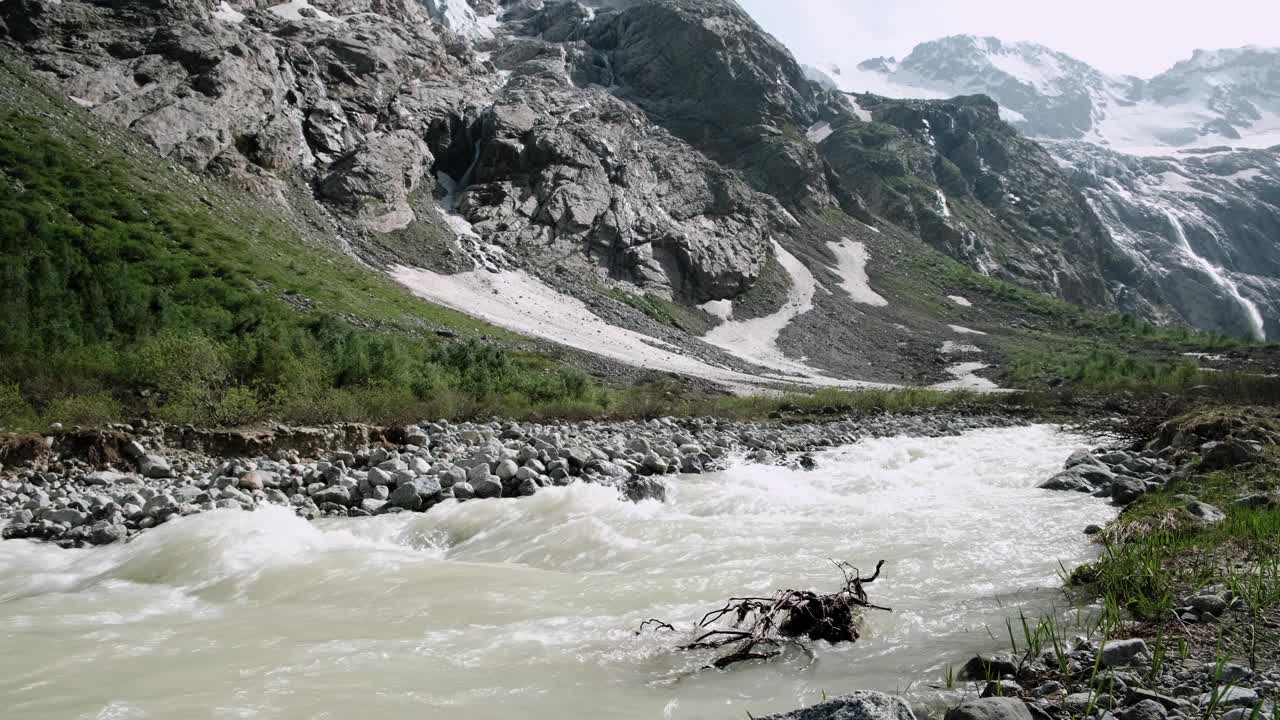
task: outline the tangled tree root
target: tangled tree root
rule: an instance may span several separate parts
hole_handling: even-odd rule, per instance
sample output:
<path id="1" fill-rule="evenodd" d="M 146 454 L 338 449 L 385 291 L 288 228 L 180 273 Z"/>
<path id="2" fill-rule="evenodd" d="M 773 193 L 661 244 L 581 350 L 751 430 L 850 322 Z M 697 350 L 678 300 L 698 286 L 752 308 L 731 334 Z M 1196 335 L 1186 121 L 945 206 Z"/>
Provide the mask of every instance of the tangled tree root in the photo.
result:
<path id="1" fill-rule="evenodd" d="M 878 579 L 884 560 L 878 561 L 874 574 L 864 579 L 857 569 L 848 563 L 832 561 L 845 580 L 840 590 L 829 595 L 810 591 L 780 590 L 771 597 L 730 598 L 724 607 L 706 614 L 695 627 L 696 639 L 677 648 L 683 651 L 714 649 L 727 651 L 706 667 L 722 669 L 746 660 L 765 660 L 779 656 L 788 645 L 798 648 L 812 660 L 814 656 L 803 640 L 824 640 L 831 643 L 854 642 L 859 638 L 858 627 L 867 608 L 891 612 L 891 608 L 870 604 L 863 586 Z M 675 631 L 671 624 L 653 618 L 641 624 L 638 634 L 650 626 L 658 630 Z"/>

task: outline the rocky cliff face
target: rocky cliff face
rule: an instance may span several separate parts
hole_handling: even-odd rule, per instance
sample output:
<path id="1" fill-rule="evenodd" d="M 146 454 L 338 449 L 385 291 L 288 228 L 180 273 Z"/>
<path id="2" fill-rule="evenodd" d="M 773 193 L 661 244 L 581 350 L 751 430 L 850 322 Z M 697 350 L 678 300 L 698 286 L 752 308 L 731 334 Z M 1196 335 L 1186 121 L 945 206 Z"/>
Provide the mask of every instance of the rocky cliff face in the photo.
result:
<path id="1" fill-rule="evenodd" d="M 819 146 L 839 177 L 866 199 L 875 213 L 916 232 L 934 246 L 984 272 L 1084 304 L 1147 309 L 1152 304 L 1139 292 L 1133 263 L 1111 247 L 1104 227 L 1044 149 L 1023 137 L 999 119 L 997 105 L 984 96 L 962 97 L 946 101 L 901 101 L 863 95 L 856 100 L 859 111 L 869 114 L 871 122 L 847 121 Z"/>

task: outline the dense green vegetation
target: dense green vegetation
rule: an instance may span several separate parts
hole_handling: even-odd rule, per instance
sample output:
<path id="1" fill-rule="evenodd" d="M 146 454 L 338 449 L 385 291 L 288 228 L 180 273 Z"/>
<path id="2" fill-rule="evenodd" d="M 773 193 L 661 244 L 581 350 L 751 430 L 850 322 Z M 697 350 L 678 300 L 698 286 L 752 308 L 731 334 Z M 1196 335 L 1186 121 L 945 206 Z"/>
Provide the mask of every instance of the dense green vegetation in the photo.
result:
<path id="1" fill-rule="evenodd" d="M 298 421 L 468 414 L 488 411 L 518 414 L 554 404 L 601 406 L 606 396 L 585 375 L 493 341 L 510 337 L 467 317 L 416 300 L 390 282 L 335 251 L 310 245 L 267 211 L 237 202 L 217 186 L 170 167 L 122 141 L 112 144 L 51 103 L 46 109 L 8 105 L 0 117 L 0 313 L 0 425 L 11 427 L 53 421 L 88 425 L 143 411 L 172 422 L 235 424 L 272 416 Z M 446 343 L 434 333 L 444 327 L 460 339 Z"/>

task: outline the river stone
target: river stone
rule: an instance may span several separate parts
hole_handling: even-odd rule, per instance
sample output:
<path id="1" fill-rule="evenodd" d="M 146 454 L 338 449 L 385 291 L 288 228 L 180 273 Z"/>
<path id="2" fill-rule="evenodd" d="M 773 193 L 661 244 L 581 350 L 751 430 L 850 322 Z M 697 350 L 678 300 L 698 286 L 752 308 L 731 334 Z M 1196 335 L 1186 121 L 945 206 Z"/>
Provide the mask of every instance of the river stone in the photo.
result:
<path id="1" fill-rule="evenodd" d="M 987 658 L 980 656 L 974 656 L 961 669 L 957 675 L 958 679 L 966 681 L 982 681 L 1006 677 L 1015 676 L 1018 671 L 1018 665 L 1010 658 L 1003 656 L 994 656 Z"/>
<path id="2" fill-rule="evenodd" d="M 981 698 L 998 697 L 1019 697 L 1024 690 L 1019 684 L 1012 680 L 989 681 L 981 693 Z"/>
<path id="3" fill-rule="evenodd" d="M 1214 691 L 1202 694 L 1199 699 L 1199 706 L 1207 707 L 1214 703 L 1215 696 L 1217 700 L 1216 706 L 1220 708 L 1251 708 L 1257 705 L 1259 701 L 1258 693 L 1251 688 L 1233 687 L 1221 687 Z"/>
<path id="4" fill-rule="evenodd" d="M 497 466 L 494 473 L 499 479 L 505 483 L 510 480 L 515 479 L 520 468 L 513 459 L 503 459 Z"/>
<path id="5" fill-rule="evenodd" d="M 322 506 L 326 504 L 333 504 L 345 507 L 350 506 L 353 501 L 352 493 L 349 487 L 343 486 L 331 486 L 323 489 L 312 495 L 312 499 L 317 505 Z"/>
<path id="6" fill-rule="evenodd" d="M 470 500 L 475 497 L 474 490 L 469 483 L 464 481 L 453 484 L 449 489 L 451 489 L 455 498 L 460 501 Z"/>
<path id="7" fill-rule="evenodd" d="M 1138 479 L 1127 477 L 1119 477 L 1111 484 L 1111 498 L 1115 504 L 1123 506 L 1130 505 L 1147 492 L 1146 483 Z"/>
<path id="8" fill-rule="evenodd" d="M 270 484 L 272 479 L 267 473 L 255 470 L 247 472 L 240 476 L 237 482 L 237 486 L 241 489 L 253 491 L 254 490 L 262 490 Z"/>
<path id="9" fill-rule="evenodd" d="M 944 720 L 1032 720 L 1032 716 L 1026 705 L 1019 699 L 1007 697 L 989 697 L 965 702 L 947 712 Z"/>
<path id="10" fill-rule="evenodd" d="M 391 472 L 375 467 L 369 470 L 366 477 L 368 484 L 372 486 L 390 486 L 394 484 L 394 477 Z"/>
<path id="11" fill-rule="evenodd" d="M 1090 451 L 1081 449 L 1072 453 L 1064 464 L 1063 469 L 1068 470 L 1081 465 L 1100 465 L 1100 463 Z"/>
<path id="12" fill-rule="evenodd" d="M 910 708 L 902 698 L 878 692 L 866 691 L 856 691 L 847 695 L 840 696 L 823 703 L 799 710 L 760 718 L 757 720 L 916 720 Z M 1019 718 L 1010 720 L 1029 720 L 1029 715 L 1027 719 Z"/>
<path id="13" fill-rule="evenodd" d="M 525 497 L 534 495 L 539 490 L 537 483 L 532 479 L 525 479 L 527 480 L 520 481 L 515 491 L 516 496 Z"/>
<path id="14" fill-rule="evenodd" d="M 1203 523 L 1209 525 L 1220 523 L 1226 519 L 1226 515 L 1218 508 L 1210 504 L 1198 501 L 1193 501 L 1186 504 L 1186 510 Z"/>
<path id="15" fill-rule="evenodd" d="M 127 481 L 129 477 L 122 473 L 111 471 L 97 471 L 87 474 L 82 481 L 83 485 L 94 486 L 100 486 L 111 485 Z"/>
<path id="16" fill-rule="evenodd" d="M 568 449 L 565 454 L 571 469 L 583 469 L 593 458 L 592 454 L 587 448 L 580 447 L 573 447 Z"/>
<path id="17" fill-rule="evenodd" d="M 659 502 L 666 502 L 666 485 L 660 480 L 654 478 L 641 476 L 634 476 L 625 481 L 621 488 L 622 494 L 629 500 L 633 502 L 639 502 L 647 500 L 655 500 Z"/>
<path id="18" fill-rule="evenodd" d="M 89 543 L 96 545 L 106 545 L 124 540 L 128 534 L 128 530 L 124 524 L 115 524 L 104 521 L 99 521 L 90 527 L 87 539 Z"/>
<path id="19" fill-rule="evenodd" d="M 1166 720 L 1168 713 L 1167 709 L 1159 702 L 1149 699 L 1144 699 L 1136 704 L 1122 710 L 1117 713 L 1119 720 Z"/>
<path id="20" fill-rule="evenodd" d="M 1222 596 L 1214 594 L 1206 594 L 1188 598 L 1188 605 L 1199 614 L 1207 614 L 1215 617 L 1221 615 L 1228 608 L 1228 603 Z"/>
<path id="21" fill-rule="evenodd" d="M 1129 639 L 1125 640 L 1108 641 L 1102 649 L 1100 662 L 1103 667 L 1113 667 L 1131 664 L 1135 660 L 1148 654 L 1147 644 L 1141 639 Z"/>
<path id="22" fill-rule="evenodd" d="M 173 472 L 167 461 L 161 456 L 154 454 L 144 454 L 137 460 L 139 468 L 142 475 L 150 479 L 165 479 L 173 476 Z"/>
<path id="23" fill-rule="evenodd" d="M 1061 472 L 1037 486 L 1037 488 L 1056 491 L 1068 491 L 1089 493 L 1094 491 L 1094 486 L 1083 478 L 1077 471 L 1079 466 Z"/>
<path id="24" fill-rule="evenodd" d="M 474 497 L 481 499 L 499 498 L 502 497 L 503 486 L 500 480 L 495 476 L 487 476 L 478 479 L 472 478 L 470 484 L 474 493 Z M 455 485 L 455 495 L 457 485 Z"/>

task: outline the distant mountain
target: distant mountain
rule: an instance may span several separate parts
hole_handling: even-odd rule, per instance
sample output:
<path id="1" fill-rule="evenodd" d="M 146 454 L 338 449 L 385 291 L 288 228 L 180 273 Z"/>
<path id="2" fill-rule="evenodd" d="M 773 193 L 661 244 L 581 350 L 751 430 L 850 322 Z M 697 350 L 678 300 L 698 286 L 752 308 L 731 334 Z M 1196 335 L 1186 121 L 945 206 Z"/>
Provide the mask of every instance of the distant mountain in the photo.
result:
<path id="1" fill-rule="evenodd" d="M 1109 75 L 1068 55 L 1034 43 L 1007 43 L 996 38 L 958 35 L 918 45 L 905 59 L 877 58 L 866 61 L 842 79 L 844 89 L 896 96 L 924 96 L 982 93 L 993 97 L 1005 110 L 1005 120 L 1031 136 L 1050 139 L 1085 140 L 1130 154 L 1159 154 L 1173 148 L 1199 148 L 1217 146 L 1262 148 L 1280 144 L 1280 49 L 1252 47 L 1232 50 L 1202 51 L 1152 79 Z"/>
<path id="2" fill-rule="evenodd" d="M 905 59 L 873 58 L 838 76 L 842 90 L 894 97 L 936 98 L 984 93 L 998 102 L 1002 119 L 1047 146 L 1105 225 L 1114 245 L 1143 269 L 1143 282 L 1155 284 L 1180 318 L 1197 326 L 1263 338 L 1280 334 L 1280 142 L 1280 50 L 1256 47 L 1200 52 L 1152 79 L 1109 75 L 1073 57 L 1038 44 L 961 35 L 920 44 Z"/>

